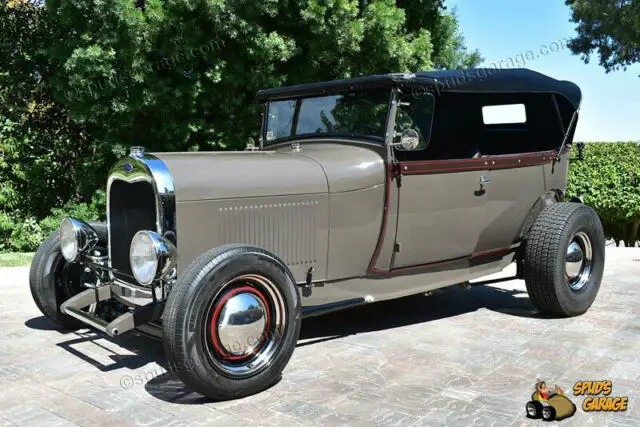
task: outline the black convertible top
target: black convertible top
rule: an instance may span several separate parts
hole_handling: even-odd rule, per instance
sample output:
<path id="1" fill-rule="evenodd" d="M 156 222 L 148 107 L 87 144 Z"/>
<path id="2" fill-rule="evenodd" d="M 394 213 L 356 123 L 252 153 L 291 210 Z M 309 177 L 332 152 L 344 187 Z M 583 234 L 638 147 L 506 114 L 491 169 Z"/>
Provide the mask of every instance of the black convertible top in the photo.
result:
<path id="1" fill-rule="evenodd" d="M 292 98 L 303 96 L 314 96 L 345 91 L 359 90 L 371 88 L 396 86 L 419 87 L 437 93 L 453 92 L 470 93 L 547 93 L 559 95 L 567 99 L 577 111 L 581 101 L 581 92 L 578 86 L 571 82 L 557 80 L 537 72 L 526 69 L 480 69 L 418 72 L 414 74 L 386 74 L 314 83 L 296 85 L 258 91 L 257 96 L 258 100 L 270 100 Z"/>

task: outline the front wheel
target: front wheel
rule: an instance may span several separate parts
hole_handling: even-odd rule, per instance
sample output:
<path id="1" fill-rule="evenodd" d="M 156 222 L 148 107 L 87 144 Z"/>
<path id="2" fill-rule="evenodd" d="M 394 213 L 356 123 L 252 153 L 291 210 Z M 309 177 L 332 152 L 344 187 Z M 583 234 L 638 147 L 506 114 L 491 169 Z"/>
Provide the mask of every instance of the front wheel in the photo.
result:
<path id="1" fill-rule="evenodd" d="M 556 412 L 554 408 L 550 406 L 545 406 L 542 408 L 541 415 L 543 420 L 546 421 L 552 421 L 554 420 L 556 416 Z"/>
<path id="2" fill-rule="evenodd" d="M 211 399 L 224 400 L 242 397 L 261 391 L 276 383 L 295 349 L 301 323 L 301 304 L 296 285 L 284 264 L 273 255 L 255 247 L 236 245 L 226 245 L 207 252 L 193 262 L 184 272 L 169 296 L 163 316 L 164 346 L 169 368 L 189 387 Z"/>
<path id="3" fill-rule="evenodd" d="M 559 316 L 575 316 L 586 312 L 596 298 L 603 274 L 605 255 L 605 240 L 602 226 L 598 217 L 591 207 L 577 203 L 558 203 L 550 206 L 541 213 L 528 234 L 524 244 L 523 274 L 529 295 L 534 305 L 543 312 Z"/>
<path id="4" fill-rule="evenodd" d="M 533 419 L 537 419 L 541 418 L 542 414 L 543 405 L 538 401 L 532 400 L 527 403 L 525 407 L 526 411 L 527 417 Z"/>
<path id="5" fill-rule="evenodd" d="M 87 327 L 82 322 L 61 312 L 60 307 L 63 302 L 86 289 L 83 284 L 86 279 L 83 266 L 80 264 L 67 262 L 63 257 L 60 246 L 59 230 L 55 230 L 40 246 L 35 253 L 30 269 L 29 280 L 30 288 L 33 299 L 40 311 L 59 327 L 67 329 L 77 329 Z M 96 232 L 99 238 L 98 246 L 106 247 L 107 239 L 107 229 L 105 224 L 93 222 L 90 224 Z"/>

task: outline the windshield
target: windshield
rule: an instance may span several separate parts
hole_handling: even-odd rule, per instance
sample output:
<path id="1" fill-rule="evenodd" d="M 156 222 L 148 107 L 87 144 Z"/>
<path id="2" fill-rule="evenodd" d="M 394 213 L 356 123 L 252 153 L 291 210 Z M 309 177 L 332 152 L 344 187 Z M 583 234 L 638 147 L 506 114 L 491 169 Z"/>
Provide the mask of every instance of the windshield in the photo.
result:
<path id="1" fill-rule="evenodd" d="M 384 141 L 384 137 L 389 99 L 389 90 L 377 90 L 375 91 L 361 91 L 336 95 L 269 102 L 266 131 L 266 142 L 270 143 L 280 139 L 296 136 L 327 135 L 358 136 Z"/>

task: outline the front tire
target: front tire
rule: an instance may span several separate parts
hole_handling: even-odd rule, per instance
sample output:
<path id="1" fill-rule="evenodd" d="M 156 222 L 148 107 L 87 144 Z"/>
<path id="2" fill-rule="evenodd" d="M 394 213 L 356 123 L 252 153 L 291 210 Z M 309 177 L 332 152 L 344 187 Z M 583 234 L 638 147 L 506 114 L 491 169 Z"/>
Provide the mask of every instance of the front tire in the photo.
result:
<path id="1" fill-rule="evenodd" d="M 580 315 L 587 311 L 596 298 L 603 274 L 605 255 L 605 240 L 602 226 L 598 217 L 591 207 L 577 203 L 557 203 L 546 208 L 537 219 L 526 238 L 524 245 L 523 275 L 529 295 L 534 305 L 541 311 L 548 314 L 565 317 Z"/>
<path id="2" fill-rule="evenodd" d="M 60 249 L 59 230 L 56 230 L 40 245 L 35 254 L 30 267 L 29 281 L 31 293 L 34 301 L 41 312 L 59 327 L 67 329 L 77 329 L 87 327 L 82 322 L 61 312 L 60 307 L 63 302 L 84 290 L 83 283 L 83 265 L 67 262 L 64 258 Z M 106 246 L 108 237 L 106 225 L 102 223 L 90 223 L 91 227 L 95 230 L 99 238 L 98 246 Z"/>
<path id="3" fill-rule="evenodd" d="M 194 261 L 184 272 L 169 295 L 163 316 L 164 346 L 169 368 L 190 388 L 212 399 L 225 400 L 243 397 L 263 390 L 276 383 L 295 349 L 301 323 L 301 304 L 297 287 L 286 266 L 273 255 L 259 248 L 239 245 L 226 245 L 207 252 Z"/>
<path id="4" fill-rule="evenodd" d="M 542 417 L 542 413 L 543 405 L 538 401 L 532 400 L 527 403 L 525 407 L 527 417 L 531 419 L 538 419 Z"/>
<path id="5" fill-rule="evenodd" d="M 556 412 L 554 408 L 550 406 L 544 406 L 542 409 L 541 414 L 543 421 L 545 421 L 549 422 L 554 420 L 556 416 Z"/>

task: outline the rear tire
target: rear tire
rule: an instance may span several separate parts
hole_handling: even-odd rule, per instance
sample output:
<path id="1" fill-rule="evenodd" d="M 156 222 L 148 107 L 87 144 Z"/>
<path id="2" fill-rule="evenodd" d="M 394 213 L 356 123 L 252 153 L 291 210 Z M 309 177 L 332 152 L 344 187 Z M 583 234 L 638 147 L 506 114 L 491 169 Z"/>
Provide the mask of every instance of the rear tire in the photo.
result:
<path id="1" fill-rule="evenodd" d="M 577 316 L 587 311 L 597 296 L 603 273 L 605 257 L 605 240 L 602 226 L 598 217 L 591 207 L 577 203 L 557 203 L 546 208 L 537 219 L 525 240 L 523 251 L 523 275 L 529 295 L 534 305 L 542 312 L 562 317 Z"/>
<path id="2" fill-rule="evenodd" d="M 297 286 L 285 265 L 273 255 L 259 248 L 240 245 L 226 245 L 207 252 L 194 261 L 183 273 L 169 295 L 163 316 L 164 346 L 169 368 L 189 387 L 207 397 L 218 400 L 239 398 L 262 391 L 278 381 L 295 348 L 301 324 L 301 304 Z"/>
<path id="3" fill-rule="evenodd" d="M 84 323 L 61 312 L 60 305 L 65 301 L 83 290 L 82 282 L 83 268 L 82 264 L 69 263 L 63 257 L 60 249 L 59 230 L 55 230 L 40 246 L 33 257 L 30 269 L 29 280 L 31 293 L 34 301 L 41 312 L 59 327 L 67 329 L 77 329 L 87 327 Z M 96 230 L 99 240 L 98 245 L 105 247 L 108 239 L 106 224 L 93 222 L 89 224 Z"/>

